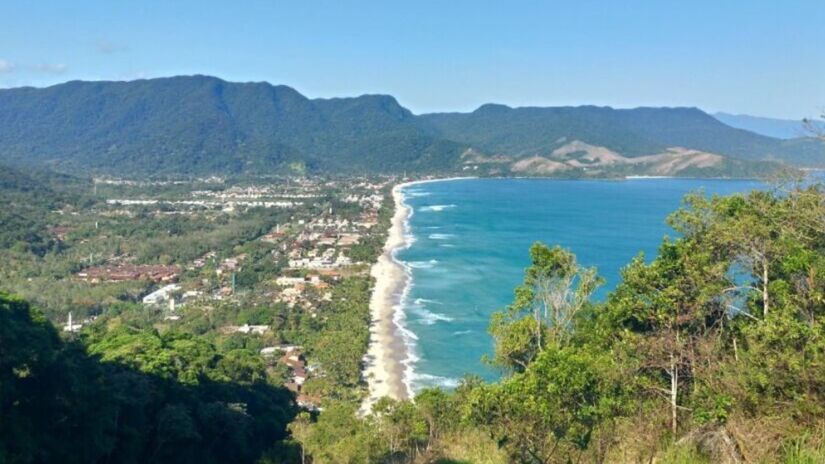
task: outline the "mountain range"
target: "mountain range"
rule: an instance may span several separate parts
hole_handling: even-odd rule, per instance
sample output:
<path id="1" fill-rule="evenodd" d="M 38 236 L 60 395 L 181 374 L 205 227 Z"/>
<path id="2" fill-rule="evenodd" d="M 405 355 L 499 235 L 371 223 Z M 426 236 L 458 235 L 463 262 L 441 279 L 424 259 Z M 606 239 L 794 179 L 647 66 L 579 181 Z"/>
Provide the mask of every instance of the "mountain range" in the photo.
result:
<path id="1" fill-rule="evenodd" d="M 801 119 L 797 120 L 772 118 L 739 114 L 733 114 L 721 112 L 713 113 L 714 117 L 725 124 L 732 127 L 747 130 L 759 134 L 781 139 L 791 139 L 803 137 L 810 135 L 805 123 Z M 810 123 L 819 131 L 825 131 L 825 122 L 820 121 Z"/>
<path id="2" fill-rule="evenodd" d="M 47 166 L 61 171 L 121 175 L 181 175 L 295 172 L 335 173 L 460 172 L 531 175 L 600 176 L 635 174 L 680 175 L 751 175 L 769 171 L 784 163 L 796 166 L 825 167 L 825 144 L 812 138 L 783 140 L 732 127 L 696 108 L 652 108 L 618 109 L 591 106 L 514 108 L 488 103 L 469 113 L 414 114 L 388 95 L 365 95 L 351 98 L 309 99 L 290 87 L 263 83 L 235 83 L 208 76 L 180 76 L 123 82 L 74 81 L 45 88 L 26 87 L 0 90 L 0 164 Z"/>

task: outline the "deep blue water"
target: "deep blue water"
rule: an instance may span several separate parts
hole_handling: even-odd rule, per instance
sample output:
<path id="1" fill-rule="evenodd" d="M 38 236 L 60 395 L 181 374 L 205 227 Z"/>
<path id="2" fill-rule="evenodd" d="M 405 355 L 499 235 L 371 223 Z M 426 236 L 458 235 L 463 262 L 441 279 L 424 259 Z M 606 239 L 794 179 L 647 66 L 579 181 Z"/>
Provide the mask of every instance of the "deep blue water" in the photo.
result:
<path id="1" fill-rule="evenodd" d="M 678 208 L 685 193 L 702 188 L 707 194 L 744 192 L 761 187 L 760 182 L 743 180 L 649 179 L 610 181 L 578 181 L 523 179 L 471 179 L 413 185 L 404 189 L 405 201 L 414 210 L 409 222 L 414 241 L 409 248 L 398 252 L 397 256 L 412 272 L 412 285 L 404 303 L 406 329 L 411 332 L 414 375 L 411 379 L 414 390 L 429 385 L 454 386 L 465 373 L 477 374 L 491 381 L 498 375 L 482 363 L 481 356 L 492 351 L 492 340 L 486 332 L 490 314 L 511 302 L 513 289 L 521 281 L 524 269 L 529 263 L 528 249 L 535 240 L 571 248 L 584 266 L 596 266 L 607 282 L 595 297 L 602 298 L 615 286 L 621 268 L 640 252 L 652 258 L 664 235 L 674 233 L 664 222 L 668 214 Z"/>

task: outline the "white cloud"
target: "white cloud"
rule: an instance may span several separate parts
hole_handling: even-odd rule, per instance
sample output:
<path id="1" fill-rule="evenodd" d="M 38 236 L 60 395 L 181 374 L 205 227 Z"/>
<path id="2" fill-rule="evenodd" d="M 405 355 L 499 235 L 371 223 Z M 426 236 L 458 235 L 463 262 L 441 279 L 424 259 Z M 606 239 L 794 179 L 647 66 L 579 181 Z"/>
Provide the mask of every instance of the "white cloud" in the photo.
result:
<path id="1" fill-rule="evenodd" d="M 34 65 L 25 63 L 20 65 L 0 58 L 0 74 L 8 74 L 21 72 L 24 73 L 61 74 L 65 73 L 68 69 L 67 64 L 57 63 L 43 63 Z"/>
<path id="2" fill-rule="evenodd" d="M 60 74 L 64 73 L 68 69 L 67 65 L 59 63 L 43 63 L 30 67 L 35 71 L 43 73 L 54 74 Z"/>
<path id="3" fill-rule="evenodd" d="M 12 72 L 16 68 L 14 64 L 8 61 L 0 59 L 0 73 L 8 73 Z"/>

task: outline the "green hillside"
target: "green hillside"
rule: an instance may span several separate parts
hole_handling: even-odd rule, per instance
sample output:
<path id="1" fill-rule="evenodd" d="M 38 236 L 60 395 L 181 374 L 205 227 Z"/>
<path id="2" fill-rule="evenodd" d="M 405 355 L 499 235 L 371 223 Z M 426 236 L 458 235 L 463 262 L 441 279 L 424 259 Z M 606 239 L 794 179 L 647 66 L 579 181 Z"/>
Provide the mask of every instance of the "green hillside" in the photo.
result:
<path id="1" fill-rule="evenodd" d="M 3 200 L 3 206 L 0 210 L 0 248 L 13 248 L 38 254 L 43 254 L 59 245 L 48 233 L 47 228 L 48 224 L 47 217 L 50 211 L 63 208 L 69 200 L 76 204 L 83 204 L 82 192 L 92 189 L 90 182 L 39 169 L 30 169 L 25 172 L 11 167 L 0 165 L 0 196 Z"/>
<path id="2" fill-rule="evenodd" d="M 512 108 L 502 105 L 487 104 L 470 113 L 440 113 L 421 116 L 447 138 L 472 145 L 483 151 L 513 155 L 548 154 L 565 143 L 575 140 L 581 140 L 593 145 L 603 146 L 626 156 L 649 155 L 670 147 L 683 147 L 721 154 L 745 160 L 777 160 L 797 165 L 810 166 L 825 166 L 825 148 L 822 143 L 811 139 L 781 140 L 730 127 L 697 108 L 651 108 L 617 109 L 593 106 L 540 108 L 536 107 Z"/>
<path id="3" fill-rule="evenodd" d="M 81 171 L 90 168 L 95 171 L 142 174 L 210 173 L 221 172 L 239 173 L 277 170 L 297 160 L 316 170 L 385 171 L 400 168 L 413 169 L 418 166 L 429 169 L 451 165 L 461 150 L 456 144 L 437 139 L 421 129 L 418 120 L 389 96 L 366 96 L 350 99 L 310 100 L 288 87 L 257 83 L 237 84 L 210 77 L 196 76 L 126 82 L 72 82 L 44 89 L 25 88 L 0 91 L 0 147 L 5 161 L 52 164 L 71 171 Z"/>
<path id="4" fill-rule="evenodd" d="M 467 167 L 460 156 L 469 150 L 486 155 L 505 155 L 512 163 L 523 157 L 546 155 L 570 142 L 578 141 L 611 150 L 624 157 L 655 155 L 675 146 L 746 160 L 776 160 L 804 166 L 825 166 L 825 146 L 817 141 L 800 139 L 783 141 L 727 126 L 695 108 L 641 108 L 620 110 L 604 107 L 512 108 L 488 104 L 471 113 L 414 115 L 389 95 L 365 95 L 353 98 L 309 99 L 289 87 L 258 83 L 232 83 L 208 76 L 181 76 L 128 82 L 70 82 L 46 88 L 21 88 L 0 90 L 0 162 L 18 165 L 47 165 L 66 172 L 140 175 L 287 172 L 297 167 L 318 173 L 452 172 Z M 494 172 L 507 174 L 509 166 Z M 647 173 L 637 165 L 635 173 Z"/>

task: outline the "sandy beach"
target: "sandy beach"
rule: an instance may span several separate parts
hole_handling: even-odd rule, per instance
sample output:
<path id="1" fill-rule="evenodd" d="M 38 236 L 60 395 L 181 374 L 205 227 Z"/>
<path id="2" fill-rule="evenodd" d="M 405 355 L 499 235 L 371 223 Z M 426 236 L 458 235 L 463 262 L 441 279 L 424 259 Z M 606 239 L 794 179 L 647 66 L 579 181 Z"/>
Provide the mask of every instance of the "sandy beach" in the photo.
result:
<path id="1" fill-rule="evenodd" d="M 396 311 L 400 310 L 403 296 L 409 277 L 403 265 L 394 259 L 394 251 L 407 246 L 406 235 L 407 220 L 412 212 L 405 203 L 401 189 L 416 184 L 470 178 L 469 177 L 420 180 L 395 185 L 392 192 L 395 209 L 383 252 L 371 269 L 371 274 L 376 281 L 370 301 L 370 309 L 372 320 L 370 331 L 370 344 L 365 359 L 364 378 L 368 381 L 369 393 L 362 406 L 362 412 L 368 412 L 377 400 L 385 396 L 400 400 L 412 397 L 407 376 L 408 349 L 396 323 Z"/>
<path id="2" fill-rule="evenodd" d="M 371 274 L 376 281 L 370 301 L 370 308 L 372 319 L 370 330 L 370 343 L 366 358 L 364 374 L 369 386 L 369 394 L 363 405 L 363 411 L 368 411 L 379 398 L 386 396 L 396 399 L 405 399 L 409 397 L 408 389 L 404 381 L 404 361 L 407 356 L 407 348 L 398 333 L 398 328 L 393 318 L 396 309 L 400 305 L 403 291 L 407 283 L 408 277 L 403 266 L 393 258 L 394 250 L 406 246 L 405 235 L 405 223 L 410 213 L 409 209 L 403 202 L 403 197 L 400 190 L 408 184 L 400 184 L 393 187 L 392 194 L 395 205 L 395 211 L 383 252 L 371 269 Z"/>

